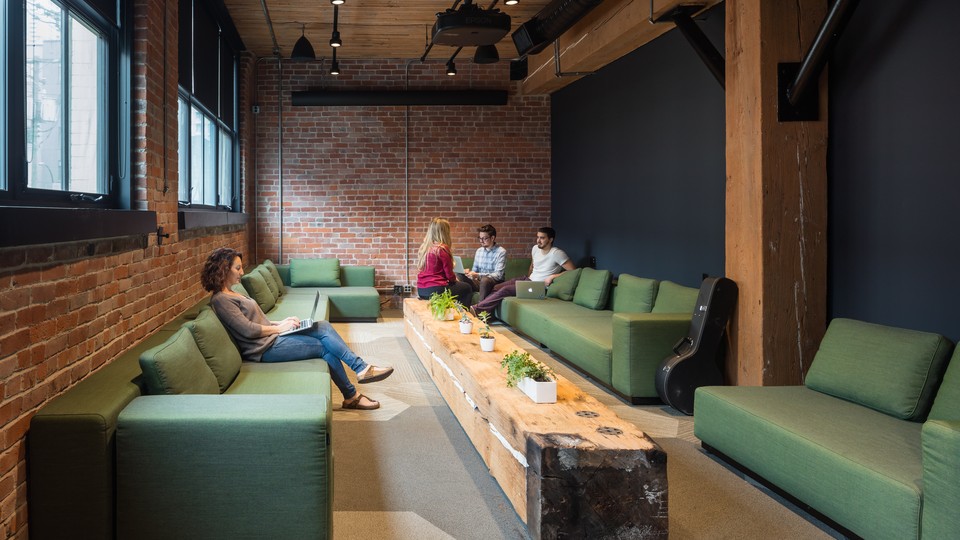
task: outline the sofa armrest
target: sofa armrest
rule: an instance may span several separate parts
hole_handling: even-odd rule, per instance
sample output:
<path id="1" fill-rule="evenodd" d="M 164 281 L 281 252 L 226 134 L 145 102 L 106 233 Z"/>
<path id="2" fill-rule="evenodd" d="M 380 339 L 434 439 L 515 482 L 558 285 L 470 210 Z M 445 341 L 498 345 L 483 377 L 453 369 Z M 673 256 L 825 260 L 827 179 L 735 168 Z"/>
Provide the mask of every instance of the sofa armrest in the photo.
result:
<path id="1" fill-rule="evenodd" d="M 922 538 L 960 538 L 960 515 L 957 511 L 960 506 L 960 420 L 929 420 L 923 425 L 921 437 L 923 474 L 923 491 Z"/>
<path id="2" fill-rule="evenodd" d="M 341 286 L 362 286 L 375 287 L 375 267 L 371 266 L 341 266 Z"/>
<path id="3" fill-rule="evenodd" d="M 175 396 L 146 396 L 135 399 L 119 414 L 117 433 L 117 538 L 239 538 L 256 536 L 266 530 L 275 538 L 330 538 L 332 530 L 332 456 L 329 437 L 327 396 L 316 395 L 183 395 Z"/>
<path id="4" fill-rule="evenodd" d="M 613 334 L 611 384 L 617 390 L 628 397 L 657 398 L 655 381 L 656 371 L 663 360 L 672 354 L 673 348 L 679 340 L 688 334 L 693 313 L 615 313 L 612 317 Z"/>

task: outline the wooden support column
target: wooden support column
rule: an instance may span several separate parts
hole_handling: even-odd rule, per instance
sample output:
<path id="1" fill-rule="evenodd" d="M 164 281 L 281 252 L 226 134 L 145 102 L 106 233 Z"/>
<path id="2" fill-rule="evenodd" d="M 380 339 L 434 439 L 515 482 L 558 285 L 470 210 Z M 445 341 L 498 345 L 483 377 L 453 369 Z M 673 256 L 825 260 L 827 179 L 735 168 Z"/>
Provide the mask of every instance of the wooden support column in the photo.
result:
<path id="1" fill-rule="evenodd" d="M 826 0 L 798 0 L 794 2 L 773 2 L 766 0 L 727 0 L 725 49 L 726 81 L 726 275 L 737 282 L 739 289 L 737 313 L 733 324 L 727 374 L 731 385 L 784 385 L 801 384 L 825 329 L 826 314 L 827 202 L 826 156 L 827 128 L 826 73 L 819 80 L 819 110 L 818 121 L 777 122 L 777 63 L 799 62 L 810 46 L 827 11 Z"/>

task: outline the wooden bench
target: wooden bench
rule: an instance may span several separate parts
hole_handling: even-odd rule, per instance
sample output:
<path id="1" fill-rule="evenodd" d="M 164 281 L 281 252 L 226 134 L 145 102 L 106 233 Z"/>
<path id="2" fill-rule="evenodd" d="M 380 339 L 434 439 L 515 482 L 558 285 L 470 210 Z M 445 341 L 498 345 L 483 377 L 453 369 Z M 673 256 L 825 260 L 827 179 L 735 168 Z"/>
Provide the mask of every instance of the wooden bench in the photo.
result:
<path id="1" fill-rule="evenodd" d="M 495 352 L 481 352 L 477 332 L 480 322 L 475 320 L 473 334 L 460 334 L 457 322 L 433 320 L 427 302 L 417 299 L 404 300 L 405 335 L 447 403 L 534 538 L 554 538 L 562 534 L 572 537 L 607 538 L 665 538 L 668 532 L 666 454 L 647 435 L 565 379 L 558 377 L 557 404 L 536 404 L 515 388 L 507 388 L 499 362 L 512 348 L 506 337 L 498 336 Z"/>

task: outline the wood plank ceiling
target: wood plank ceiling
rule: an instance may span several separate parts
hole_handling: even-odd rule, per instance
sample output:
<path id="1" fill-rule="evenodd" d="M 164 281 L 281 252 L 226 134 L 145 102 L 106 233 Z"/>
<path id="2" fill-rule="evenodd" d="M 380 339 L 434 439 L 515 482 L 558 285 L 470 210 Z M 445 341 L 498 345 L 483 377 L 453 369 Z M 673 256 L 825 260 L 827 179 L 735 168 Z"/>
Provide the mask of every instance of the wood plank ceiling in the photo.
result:
<path id="1" fill-rule="evenodd" d="M 338 27 L 344 45 L 337 50 L 338 59 L 419 59 L 426 49 L 437 13 L 453 6 L 453 0 L 348 0 L 339 8 Z M 673 23 L 651 25 L 650 20 L 651 3 L 645 0 L 605 0 L 559 39 L 563 72 L 585 72 L 597 70 L 673 28 Z M 223 0 L 246 48 L 258 57 L 274 56 L 275 46 L 281 57 L 288 57 L 301 32 L 301 24 L 318 57 L 330 56 L 329 42 L 333 28 L 333 7 L 328 0 Z M 551 93 L 579 78 L 555 76 L 553 46 L 529 58 L 529 77 L 520 85 L 523 94 Z M 507 6 L 498 1 L 495 7 L 511 16 L 512 31 L 539 13 L 551 0 L 521 0 L 517 5 Z M 518 54 L 509 32 L 497 45 L 501 61 L 517 58 Z M 655 17 L 690 1 L 676 0 L 655 0 L 652 5 Z M 446 46 L 434 46 L 426 59 L 434 61 L 446 61 L 456 49 Z M 469 61 L 474 51 L 470 47 L 458 54 L 458 61 Z M 701 0 L 696 3 L 708 9 L 722 0 Z M 476 2 L 483 7 L 490 6 L 489 2 Z"/>

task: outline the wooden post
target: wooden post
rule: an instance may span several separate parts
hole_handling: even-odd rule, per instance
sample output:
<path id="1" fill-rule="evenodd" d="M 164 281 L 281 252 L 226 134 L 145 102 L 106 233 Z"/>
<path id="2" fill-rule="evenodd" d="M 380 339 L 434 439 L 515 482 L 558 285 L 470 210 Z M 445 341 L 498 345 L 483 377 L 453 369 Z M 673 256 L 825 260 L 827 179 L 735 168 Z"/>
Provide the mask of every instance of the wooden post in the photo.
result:
<path id="1" fill-rule="evenodd" d="M 799 0 L 795 2 L 772 2 L 765 0 L 727 0 L 726 7 L 726 275 L 738 283 L 740 296 L 732 330 L 727 375 L 731 385 L 784 385 L 801 383 L 826 327 L 827 188 L 826 175 L 827 112 L 826 73 L 820 77 L 819 91 L 819 117 L 818 121 L 777 122 L 777 63 L 800 61 L 812 42 L 826 13 L 826 0 Z"/>

